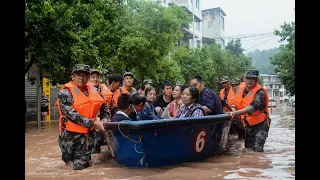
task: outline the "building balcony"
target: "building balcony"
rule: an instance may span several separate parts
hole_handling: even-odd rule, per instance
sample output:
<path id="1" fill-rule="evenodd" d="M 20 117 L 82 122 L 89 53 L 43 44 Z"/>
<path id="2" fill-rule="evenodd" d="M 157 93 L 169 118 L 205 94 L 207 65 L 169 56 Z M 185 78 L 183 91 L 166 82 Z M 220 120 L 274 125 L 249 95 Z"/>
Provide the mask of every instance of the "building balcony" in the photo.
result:
<path id="1" fill-rule="evenodd" d="M 184 35 L 184 38 L 188 39 L 192 39 L 193 38 L 193 34 L 192 27 L 190 27 L 182 26 L 181 30 Z M 199 38 L 200 37 L 198 33 L 195 33 L 195 38 Z"/>
<path id="2" fill-rule="evenodd" d="M 185 8 L 187 12 L 188 12 L 195 15 L 195 17 L 201 21 L 202 21 L 202 13 L 200 9 L 196 8 L 196 6 L 192 7 L 193 5 L 190 0 L 168 0 L 168 3 L 170 6 L 175 5 L 180 6 Z M 196 2 L 195 0 L 193 1 Z"/>

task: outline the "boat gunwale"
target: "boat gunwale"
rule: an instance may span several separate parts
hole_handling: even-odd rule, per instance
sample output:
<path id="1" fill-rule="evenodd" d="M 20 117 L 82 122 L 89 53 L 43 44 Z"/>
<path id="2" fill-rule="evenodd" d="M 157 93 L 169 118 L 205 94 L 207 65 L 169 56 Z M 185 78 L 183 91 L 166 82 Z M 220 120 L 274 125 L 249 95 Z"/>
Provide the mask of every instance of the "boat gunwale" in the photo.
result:
<path id="1" fill-rule="evenodd" d="M 118 131 L 120 127 L 122 132 L 123 131 L 131 131 L 150 130 L 164 128 L 169 128 L 180 127 L 186 125 L 193 125 L 217 123 L 222 122 L 231 121 L 231 116 L 228 114 L 219 114 L 215 115 L 211 115 L 198 117 L 178 118 L 164 119 L 154 120 L 150 120 L 134 121 L 126 120 L 119 122 L 105 122 L 104 125 L 105 129 L 112 130 L 116 130 Z"/>

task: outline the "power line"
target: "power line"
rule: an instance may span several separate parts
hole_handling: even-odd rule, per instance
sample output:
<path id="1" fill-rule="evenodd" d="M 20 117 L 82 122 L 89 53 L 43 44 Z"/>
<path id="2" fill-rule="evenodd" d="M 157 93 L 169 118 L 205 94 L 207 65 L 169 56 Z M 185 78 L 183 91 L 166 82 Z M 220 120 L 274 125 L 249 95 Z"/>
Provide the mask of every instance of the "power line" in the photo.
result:
<path id="1" fill-rule="evenodd" d="M 235 39 L 241 39 L 254 37 L 259 36 L 264 36 L 268 35 L 266 36 L 273 34 L 273 32 L 267 32 L 267 33 L 251 34 L 244 34 L 240 35 L 228 36 L 223 37 L 211 38 L 209 39 L 221 39 L 219 38 L 229 39 L 229 41 Z"/>
<path id="2" fill-rule="evenodd" d="M 263 37 L 262 37 L 251 39 L 246 39 L 241 41 L 247 41 L 256 40 L 263 39 L 271 37 L 275 37 L 277 35 L 271 35 Z"/>
<path id="3" fill-rule="evenodd" d="M 249 34 L 237 35 L 226 37 L 227 38 L 235 39 L 246 38 L 254 37 L 258 36 L 262 36 L 269 35 L 273 34 L 273 32 L 269 32 L 265 33 L 253 34 Z"/>
<path id="4" fill-rule="evenodd" d="M 267 40 L 255 45 L 248 48 L 243 51 L 247 51 L 247 50 L 262 44 L 269 41 L 278 37 L 277 35 L 276 37 L 274 37 L 270 39 Z"/>

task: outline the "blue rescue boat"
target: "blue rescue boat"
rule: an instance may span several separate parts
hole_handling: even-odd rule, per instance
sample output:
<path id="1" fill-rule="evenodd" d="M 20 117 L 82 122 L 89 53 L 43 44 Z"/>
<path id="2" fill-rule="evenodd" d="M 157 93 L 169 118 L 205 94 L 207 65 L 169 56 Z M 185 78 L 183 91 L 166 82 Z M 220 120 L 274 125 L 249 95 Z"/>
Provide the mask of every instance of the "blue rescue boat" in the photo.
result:
<path id="1" fill-rule="evenodd" d="M 228 139 L 231 122 L 231 116 L 226 114 L 219 114 L 199 117 L 185 118 L 179 118 L 155 120 L 133 121 L 109 122 L 104 124 L 105 128 L 108 129 L 108 135 L 107 140 L 110 151 L 115 161 L 124 166 L 130 167 L 134 166 L 141 167 L 151 167 L 177 164 L 182 162 L 202 160 L 213 155 L 216 152 L 225 149 Z"/>

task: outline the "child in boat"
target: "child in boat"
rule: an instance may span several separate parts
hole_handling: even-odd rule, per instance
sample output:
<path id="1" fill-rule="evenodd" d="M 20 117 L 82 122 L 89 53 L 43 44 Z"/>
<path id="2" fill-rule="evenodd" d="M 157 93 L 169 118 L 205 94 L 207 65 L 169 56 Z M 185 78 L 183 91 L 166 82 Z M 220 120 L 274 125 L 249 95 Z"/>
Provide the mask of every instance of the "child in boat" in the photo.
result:
<path id="1" fill-rule="evenodd" d="M 118 104 L 117 102 L 118 110 L 115 115 L 111 118 L 111 122 L 119 122 L 123 120 L 133 120 L 128 116 L 133 110 L 133 99 L 132 95 L 128 94 L 121 94 L 118 98 Z"/>

